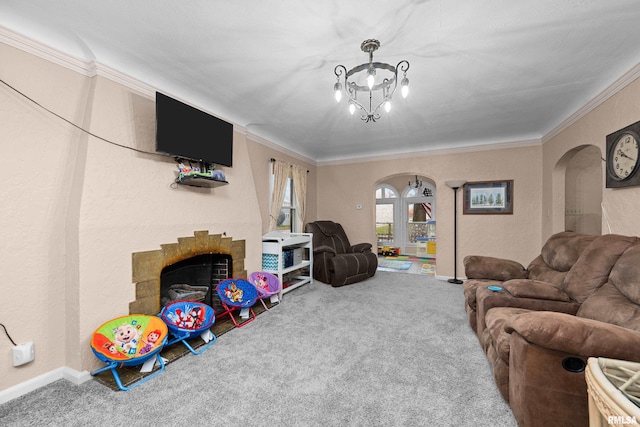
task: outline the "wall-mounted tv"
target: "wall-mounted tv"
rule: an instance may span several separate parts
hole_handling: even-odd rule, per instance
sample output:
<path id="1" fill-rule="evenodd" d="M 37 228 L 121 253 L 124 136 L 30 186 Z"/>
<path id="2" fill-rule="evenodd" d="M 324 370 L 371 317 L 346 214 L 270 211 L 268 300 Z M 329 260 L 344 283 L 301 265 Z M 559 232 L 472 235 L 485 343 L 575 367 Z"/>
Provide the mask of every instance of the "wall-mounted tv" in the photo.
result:
<path id="1" fill-rule="evenodd" d="M 156 91 L 156 151 L 182 159 L 232 167 L 233 141 L 233 125 L 227 122 Z"/>

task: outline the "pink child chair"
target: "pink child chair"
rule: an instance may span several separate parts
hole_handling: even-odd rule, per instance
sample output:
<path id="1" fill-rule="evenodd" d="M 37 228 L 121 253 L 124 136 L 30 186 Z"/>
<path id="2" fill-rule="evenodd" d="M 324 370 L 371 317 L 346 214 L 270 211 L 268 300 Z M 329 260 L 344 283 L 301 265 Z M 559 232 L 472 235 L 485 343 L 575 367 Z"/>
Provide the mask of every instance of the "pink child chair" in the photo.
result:
<path id="1" fill-rule="evenodd" d="M 268 298 L 280 292 L 282 288 L 281 284 L 277 277 L 270 273 L 266 272 L 254 272 L 249 277 L 249 282 L 256 288 L 260 300 L 264 308 L 269 311 L 269 309 L 264 301 L 265 298 Z"/>

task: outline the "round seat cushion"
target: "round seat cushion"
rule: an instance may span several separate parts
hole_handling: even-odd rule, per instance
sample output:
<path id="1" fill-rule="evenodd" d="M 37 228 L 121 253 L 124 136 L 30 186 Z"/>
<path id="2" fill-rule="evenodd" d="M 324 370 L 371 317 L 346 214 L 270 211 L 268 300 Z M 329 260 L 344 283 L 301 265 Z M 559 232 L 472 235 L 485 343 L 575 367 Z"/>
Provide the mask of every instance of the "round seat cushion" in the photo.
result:
<path id="1" fill-rule="evenodd" d="M 141 364 L 162 349 L 167 340 L 168 327 L 159 317 L 137 314 L 114 318 L 103 324 L 93 333 L 91 341 L 91 348 L 99 359 L 106 362 L 121 361 L 126 365 L 132 365 Z"/>

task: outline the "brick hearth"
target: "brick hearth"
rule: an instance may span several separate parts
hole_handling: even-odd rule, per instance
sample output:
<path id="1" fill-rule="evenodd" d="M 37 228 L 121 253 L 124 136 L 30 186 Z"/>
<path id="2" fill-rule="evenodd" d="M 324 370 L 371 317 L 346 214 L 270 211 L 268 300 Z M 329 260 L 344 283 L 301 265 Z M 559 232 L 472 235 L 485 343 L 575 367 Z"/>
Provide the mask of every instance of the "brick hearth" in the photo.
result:
<path id="1" fill-rule="evenodd" d="M 245 240 L 237 240 L 217 234 L 212 236 L 206 231 L 195 231 L 193 237 L 181 237 L 177 239 L 178 243 L 161 244 L 161 250 L 138 252 L 132 254 L 132 281 L 136 287 L 136 300 L 129 304 L 129 314 L 138 314 L 156 315 L 161 310 L 160 297 L 160 276 L 164 267 L 194 256 L 210 253 L 215 254 L 224 254 L 232 256 L 233 278 L 247 278 L 247 273 L 244 266 L 245 254 Z"/>

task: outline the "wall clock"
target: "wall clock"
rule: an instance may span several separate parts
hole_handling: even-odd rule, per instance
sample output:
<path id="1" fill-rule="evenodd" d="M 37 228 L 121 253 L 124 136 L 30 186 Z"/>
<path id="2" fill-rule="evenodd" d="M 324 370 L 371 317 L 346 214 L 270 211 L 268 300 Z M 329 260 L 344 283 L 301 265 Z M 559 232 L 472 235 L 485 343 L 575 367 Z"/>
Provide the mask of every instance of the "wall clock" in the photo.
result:
<path id="1" fill-rule="evenodd" d="M 606 136 L 606 165 L 607 169 L 606 178 L 606 188 L 614 188 L 636 186 L 640 185 L 640 150 L 639 146 L 640 142 L 640 121 Z"/>

